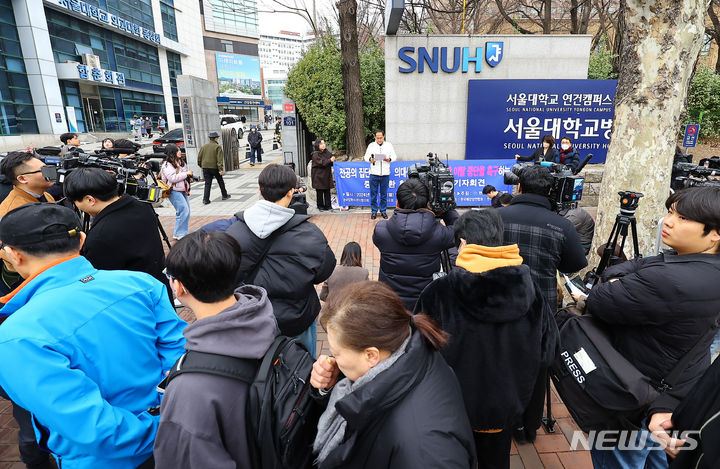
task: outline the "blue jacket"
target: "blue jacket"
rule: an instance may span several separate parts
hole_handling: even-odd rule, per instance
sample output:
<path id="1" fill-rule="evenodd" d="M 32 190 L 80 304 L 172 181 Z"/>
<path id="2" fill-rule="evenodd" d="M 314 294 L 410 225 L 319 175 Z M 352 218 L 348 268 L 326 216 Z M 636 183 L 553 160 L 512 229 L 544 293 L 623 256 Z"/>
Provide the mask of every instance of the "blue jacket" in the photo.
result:
<path id="1" fill-rule="evenodd" d="M 78 256 L 52 266 L 27 282 L 0 310 L 0 315 L 9 317 L 0 327 L 0 357 L 4 358 L 0 372 L 0 384 L 14 402 L 31 412 L 36 428 L 36 439 L 61 460 L 63 468 L 129 469 L 137 467 L 151 456 L 159 417 L 150 415 L 146 410 L 161 403 L 156 386 L 184 350 L 183 328 L 187 325 L 178 317 L 170 303 L 164 286 L 148 274 L 125 271 L 98 271 L 83 257 Z"/>

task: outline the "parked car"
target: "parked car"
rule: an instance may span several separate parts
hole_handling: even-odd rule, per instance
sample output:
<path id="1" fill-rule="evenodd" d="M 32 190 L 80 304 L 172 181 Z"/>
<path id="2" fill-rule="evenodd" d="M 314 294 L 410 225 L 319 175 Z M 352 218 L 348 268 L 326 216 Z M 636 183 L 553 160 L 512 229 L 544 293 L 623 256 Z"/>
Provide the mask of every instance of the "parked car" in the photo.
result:
<path id="1" fill-rule="evenodd" d="M 238 140 L 242 140 L 245 130 L 242 123 L 240 119 L 237 115 L 231 114 L 226 114 L 224 115 L 220 115 L 220 123 L 222 128 L 228 127 L 235 128 L 237 134 Z"/>
<path id="2" fill-rule="evenodd" d="M 185 153 L 184 138 L 183 132 L 182 128 L 178 128 L 170 131 L 163 135 L 153 140 L 153 153 L 159 153 L 164 152 L 165 146 L 169 144 L 174 144 L 178 146 L 183 154 Z"/>

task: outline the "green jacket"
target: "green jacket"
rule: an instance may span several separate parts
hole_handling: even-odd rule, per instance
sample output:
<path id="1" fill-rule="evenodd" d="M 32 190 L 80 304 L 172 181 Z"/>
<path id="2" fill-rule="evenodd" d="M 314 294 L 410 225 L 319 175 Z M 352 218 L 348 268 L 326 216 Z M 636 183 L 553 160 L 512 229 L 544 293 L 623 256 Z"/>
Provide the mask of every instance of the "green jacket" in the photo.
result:
<path id="1" fill-rule="evenodd" d="M 217 169 L 222 172 L 224 168 L 224 156 L 222 148 L 216 141 L 212 139 L 201 148 L 198 154 L 198 165 L 204 169 Z"/>

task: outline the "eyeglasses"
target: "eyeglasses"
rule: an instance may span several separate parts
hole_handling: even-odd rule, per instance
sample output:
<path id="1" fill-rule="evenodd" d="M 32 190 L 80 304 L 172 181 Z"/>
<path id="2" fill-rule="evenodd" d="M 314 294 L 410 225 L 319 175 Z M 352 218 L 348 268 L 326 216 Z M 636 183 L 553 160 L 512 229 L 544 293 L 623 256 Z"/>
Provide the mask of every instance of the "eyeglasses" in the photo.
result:
<path id="1" fill-rule="evenodd" d="M 42 171 L 42 169 L 38 169 L 40 170 L 18 174 L 18 176 L 25 175 L 33 174 L 37 173 L 41 173 Z"/>
<path id="2" fill-rule="evenodd" d="M 165 276 L 166 276 L 168 280 L 173 280 L 174 278 L 167 270 L 167 268 L 166 268 L 162 271 Z"/>

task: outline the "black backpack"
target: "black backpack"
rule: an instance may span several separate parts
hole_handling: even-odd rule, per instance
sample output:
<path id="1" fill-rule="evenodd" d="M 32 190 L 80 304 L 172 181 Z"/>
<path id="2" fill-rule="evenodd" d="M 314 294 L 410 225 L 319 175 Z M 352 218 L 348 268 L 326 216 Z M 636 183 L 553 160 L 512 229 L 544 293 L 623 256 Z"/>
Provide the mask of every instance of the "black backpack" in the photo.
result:
<path id="1" fill-rule="evenodd" d="M 589 315 L 579 316 L 568 310 L 560 310 L 556 318 L 560 324 L 560 351 L 549 371 L 558 393 L 578 426 L 585 432 L 607 430 L 637 430 L 646 413 L 647 408 L 660 394 L 672 388 L 693 357 L 696 357 L 702 347 L 709 347 L 708 341 L 714 334 L 716 326 L 701 337 L 693 348 L 683 357 L 660 383 L 654 382 L 640 371 L 613 347 L 609 332 L 604 324 Z"/>
<path id="2" fill-rule="evenodd" d="M 171 380 L 182 373 L 206 373 L 237 379 L 250 384 L 246 412 L 252 468 L 261 469 L 303 469 L 312 467 L 312 447 L 322 409 L 310 395 L 311 388 L 309 380 L 314 360 L 305 347 L 293 338 L 278 336 L 261 360 L 244 359 L 190 350 L 180 357 L 159 387 L 163 391 Z"/>

